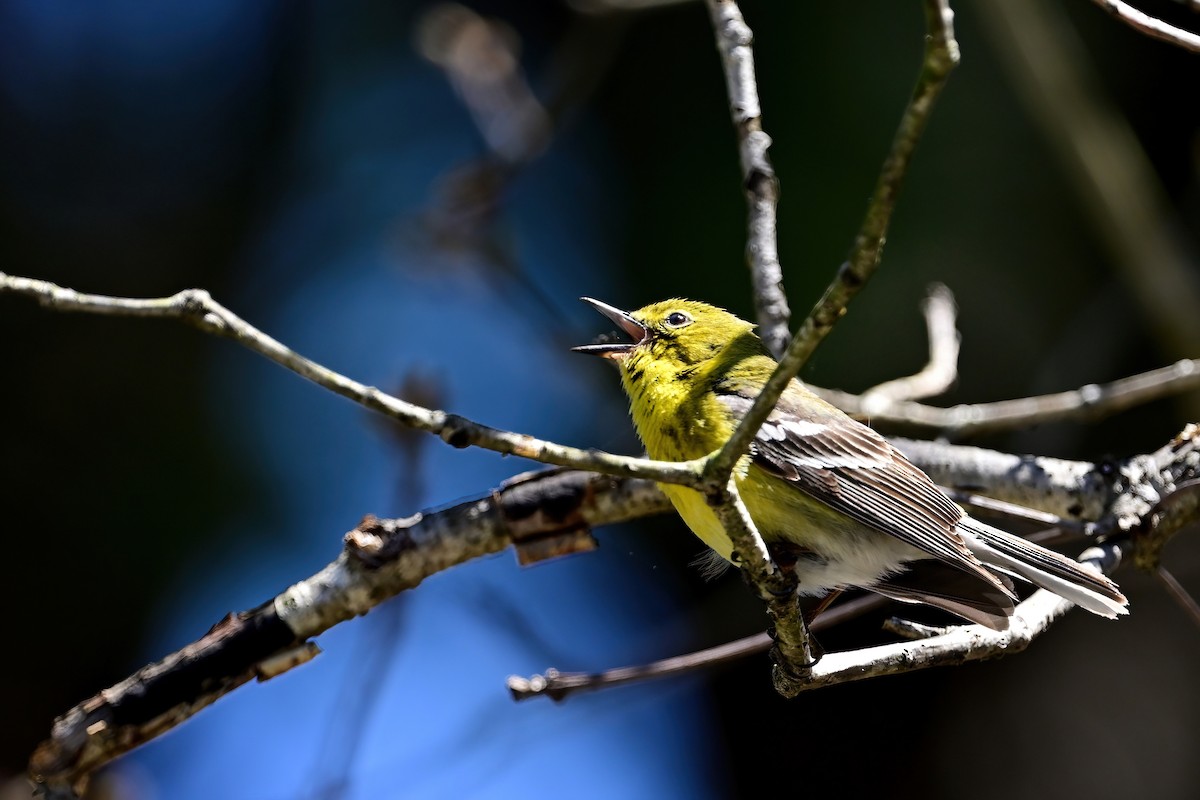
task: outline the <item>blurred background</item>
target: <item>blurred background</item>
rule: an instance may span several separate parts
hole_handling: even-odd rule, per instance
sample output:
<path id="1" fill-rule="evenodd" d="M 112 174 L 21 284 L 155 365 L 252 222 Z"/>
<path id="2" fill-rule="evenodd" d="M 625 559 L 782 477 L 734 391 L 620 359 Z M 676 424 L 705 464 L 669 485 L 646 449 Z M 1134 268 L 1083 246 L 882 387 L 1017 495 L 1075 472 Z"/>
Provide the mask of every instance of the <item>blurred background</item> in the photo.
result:
<path id="1" fill-rule="evenodd" d="M 586 294 L 626 307 L 683 294 L 753 315 L 744 260 L 745 208 L 723 80 L 705 7 L 697 2 L 554 0 L 173 3 L 0 1 L 0 270 L 108 295 L 158 296 L 196 285 L 298 351 L 359 380 L 504 428 L 578 445 L 639 453 L 614 373 L 567 350 L 607 328 L 577 297 Z M 822 690 L 785 703 L 773 694 L 765 655 L 701 674 L 551 702 L 512 703 L 503 678 L 546 669 L 596 670 L 665 657 L 763 630 L 765 617 L 735 575 L 706 583 L 689 563 L 701 547 L 673 517 L 599 531 L 600 551 L 521 570 L 510 552 L 460 567 L 320 638 L 323 656 L 271 683 L 247 686 L 102 773 L 95 795 L 115 798 L 736 797 L 774 792 L 931 798 L 1041 796 L 1192 798 L 1200 792 L 1200 697 L 1194 677 L 1200 632 L 1153 580 L 1121 570 L 1134 613 L 1118 625 L 1074 613 L 1020 657 Z M 362 515 L 397 516 L 479 495 L 531 464 L 407 433 L 237 347 L 175 323 L 50 313 L 21 298 L 0 297 L 0 523 L 5 571 L 0 604 L 9 614 L 0 661 L 0 799 L 29 796 L 21 773 L 56 714 L 201 635 L 226 612 L 254 606 L 329 562 Z M 927 345 L 918 305 L 930 281 L 944 281 L 957 296 L 963 342 L 960 383 L 944 402 L 986 401 L 1078 387 L 1200 355 L 1199 58 L 1126 29 L 1086 0 L 954 2 L 963 61 L 941 100 L 901 197 L 880 273 L 803 373 L 811 383 L 855 391 L 920 368 Z M 847 252 L 920 62 L 924 23 L 918 2 L 745 3 L 774 163 L 781 179 L 780 253 L 793 310 L 806 312 Z M 1001 449 L 1093 460 L 1153 451 L 1200 414 L 1200 397 L 1166 400 L 1096 424 L 1043 426 L 977 441 Z M 1185 533 L 1165 556 L 1183 585 L 1200 593 L 1200 539 Z M 881 612 L 821 637 L 828 650 L 880 640 Z M 1194 30 L 1200 20 L 1181 3 L 1138 5 Z"/>

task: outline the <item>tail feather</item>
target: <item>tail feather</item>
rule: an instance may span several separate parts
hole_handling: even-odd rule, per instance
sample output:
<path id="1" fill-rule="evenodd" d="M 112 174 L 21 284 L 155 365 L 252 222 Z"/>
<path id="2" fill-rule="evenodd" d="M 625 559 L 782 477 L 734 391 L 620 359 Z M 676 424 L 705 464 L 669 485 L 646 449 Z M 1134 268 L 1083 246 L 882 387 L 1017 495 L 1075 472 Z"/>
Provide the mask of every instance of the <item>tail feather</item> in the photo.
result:
<path id="1" fill-rule="evenodd" d="M 1128 613 L 1127 600 L 1115 584 L 1100 572 L 1084 566 L 1073 560 L 1023 539 L 988 526 L 968 516 L 959 521 L 959 532 L 974 555 L 987 565 L 1016 574 L 1041 588 L 1046 589 L 1093 613 L 1108 618 L 1115 618 Z"/>
<path id="2" fill-rule="evenodd" d="M 1011 582 L 1002 579 L 995 583 L 983 580 L 973 573 L 966 572 L 956 566 L 934 559 L 924 559 L 907 563 L 905 570 L 881 580 L 870 587 L 872 591 L 902 602 L 927 604 L 944 610 L 970 621 L 998 631 L 1007 630 L 1014 607 L 1015 594 L 1011 593 Z"/>

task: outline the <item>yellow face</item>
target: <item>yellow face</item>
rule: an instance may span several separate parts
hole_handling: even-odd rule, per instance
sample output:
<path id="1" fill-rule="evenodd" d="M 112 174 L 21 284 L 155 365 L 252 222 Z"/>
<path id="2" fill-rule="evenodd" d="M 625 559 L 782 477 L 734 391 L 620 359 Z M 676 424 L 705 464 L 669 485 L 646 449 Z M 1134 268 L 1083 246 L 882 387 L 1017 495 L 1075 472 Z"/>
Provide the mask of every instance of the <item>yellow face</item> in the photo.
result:
<path id="1" fill-rule="evenodd" d="M 629 314 L 593 300 L 586 300 L 620 326 L 633 342 L 592 344 L 575 350 L 603 356 L 618 366 L 637 432 L 651 457 L 666 460 L 692 459 L 716 449 L 732 431 L 731 415 L 713 392 L 735 370 L 752 369 L 769 376 L 773 364 L 762 342 L 754 335 L 752 325 L 721 309 L 701 302 L 674 299 L 655 303 Z"/>
<path id="2" fill-rule="evenodd" d="M 753 325 L 724 310 L 702 302 L 680 299 L 672 299 L 651 304 L 633 312 L 625 312 L 598 301 L 585 298 L 587 302 L 620 326 L 633 341 L 624 343 L 605 343 L 573 348 L 579 352 L 592 353 L 616 362 L 626 376 L 650 369 L 659 374 L 684 371 L 720 355 L 728 349 L 760 351 L 763 347 L 752 332 Z"/>

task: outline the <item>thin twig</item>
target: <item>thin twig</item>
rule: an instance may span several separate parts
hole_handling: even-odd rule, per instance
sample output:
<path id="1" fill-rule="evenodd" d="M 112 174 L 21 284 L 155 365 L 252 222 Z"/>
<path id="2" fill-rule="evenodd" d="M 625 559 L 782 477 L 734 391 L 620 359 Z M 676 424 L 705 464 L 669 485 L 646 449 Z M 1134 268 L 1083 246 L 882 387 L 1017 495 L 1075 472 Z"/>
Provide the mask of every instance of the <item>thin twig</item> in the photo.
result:
<path id="1" fill-rule="evenodd" d="M 1200 628 L 1200 605 L 1167 568 L 1159 564 L 1154 574 L 1159 581 L 1178 604 L 1189 616 L 1196 625 Z"/>
<path id="2" fill-rule="evenodd" d="M 951 388 L 957 379 L 960 336 L 956 327 L 956 308 L 953 295 L 947 287 L 939 283 L 932 285 L 922 306 L 929 340 L 929 360 L 925 367 L 917 373 L 880 384 L 864 392 L 861 397 L 862 412 L 869 417 L 888 409 L 898 402 L 915 400 L 939 395 Z"/>
<path id="3" fill-rule="evenodd" d="M 149 299 L 128 298 L 80 293 L 45 281 L 0 274 L 0 294 L 7 292 L 35 297 L 41 305 L 59 310 L 124 316 L 180 319 L 206 332 L 230 338 L 274 362 L 323 387 L 408 426 L 437 435 L 454 448 L 475 446 L 540 462 L 610 474 L 690 485 L 697 484 L 705 459 L 675 463 L 615 455 L 596 450 L 583 450 L 480 424 L 463 417 L 413 404 L 351 379 L 294 352 L 237 316 L 200 289 L 185 290 L 169 297 Z"/>
<path id="4" fill-rule="evenodd" d="M 745 452 L 788 384 L 845 311 L 848 304 L 869 279 L 878 265 L 892 212 L 903 180 L 934 103 L 958 58 L 958 46 L 953 34 L 952 13 L 946 0 L 925 0 L 927 29 L 925 56 L 921 73 L 882 168 L 864 220 L 847 261 L 799 330 L 778 366 L 732 436 L 708 465 L 705 473 L 713 483 L 724 479 Z"/>
<path id="5" fill-rule="evenodd" d="M 714 647 L 641 665 L 616 668 L 598 673 L 564 673 L 552 668 L 542 674 L 529 677 L 509 676 L 507 684 L 512 695 L 517 701 L 542 696 L 561 701 L 574 694 L 691 672 L 716 666 L 768 650 L 773 644 L 772 638 L 765 632 Z M 830 608 L 809 625 L 813 633 L 825 630 L 887 604 L 889 600 L 879 595 L 866 595 Z"/>
<path id="6" fill-rule="evenodd" d="M 763 128 L 754 67 L 752 44 L 753 34 L 745 22 L 737 3 L 732 0 L 706 0 L 716 34 L 717 46 L 721 56 L 733 120 L 738 139 L 743 182 L 748 202 L 747 260 L 750 268 L 760 336 L 774 355 L 779 358 L 786 350 L 791 337 L 788 328 L 790 312 L 783 286 L 782 270 L 778 257 L 777 229 L 778 179 L 767 155 L 771 140 Z"/>
<path id="7" fill-rule="evenodd" d="M 1062 421 L 1090 421 L 1159 399 L 1200 388 L 1200 359 L 1183 359 L 1172 365 L 1102 384 L 1089 384 L 1073 390 L 1025 398 L 976 404 L 960 404 L 946 409 L 910 401 L 899 401 L 870 415 L 873 424 L 882 424 L 897 428 L 935 432 L 949 437 L 960 438 L 1031 425 Z M 810 387 L 824 399 L 850 414 L 867 415 L 864 396 L 833 390 Z"/>
<path id="8" fill-rule="evenodd" d="M 713 667 L 767 650 L 772 644 L 770 636 L 764 632 L 694 653 L 663 659 L 649 664 L 616 668 L 600 673 L 562 673 L 552 667 L 541 674 L 527 677 L 512 675 L 507 680 L 507 686 L 514 700 L 520 701 L 542 696 L 558 701 L 566 700 L 571 695 L 690 672 L 703 668 Z"/>
<path id="9" fill-rule="evenodd" d="M 1153 38 L 1173 44 L 1193 52 L 1200 52 L 1200 35 L 1183 30 L 1150 16 L 1120 0 L 1093 0 L 1093 2 L 1129 26 Z"/>

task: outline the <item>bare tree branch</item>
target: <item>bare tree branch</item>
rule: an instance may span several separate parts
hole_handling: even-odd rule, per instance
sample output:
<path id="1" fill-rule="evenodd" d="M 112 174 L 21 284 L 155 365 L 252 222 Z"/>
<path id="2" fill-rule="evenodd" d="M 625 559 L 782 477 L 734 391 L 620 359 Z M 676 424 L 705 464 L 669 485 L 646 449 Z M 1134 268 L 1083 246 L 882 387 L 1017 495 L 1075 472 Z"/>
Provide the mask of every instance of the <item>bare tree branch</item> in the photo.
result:
<path id="1" fill-rule="evenodd" d="M 647 478 L 670 483 L 695 484 L 706 461 L 672 463 L 615 455 L 596 450 L 580 450 L 522 434 L 492 428 L 444 411 L 424 408 L 360 383 L 296 353 L 243 320 L 200 289 L 185 290 L 166 298 L 142 299 L 79 293 L 46 281 L 0 274 L 0 294 L 7 292 L 35 297 L 41 305 L 59 310 L 111 315 L 179 319 L 209 333 L 230 338 L 314 383 L 410 427 L 435 434 L 454 448 L 475 446 L 544 463 L 630 477 Z"/>
<path id="2" fill-rule="evenodd" d="M 1098 520 L 1106 514 L 1118 465 L 1065 460 L 1050 457 L 1011 454 L 970 446 L 949 446 L 936 442 L 891 437 L 891 442 L 940 485 L 951 489 L 980 494 L 1068 519 L 1081 520 Z"/>
<path id="3" fill-rule="evenodd" d="M 102 765 L 169 730 L 239 686 L 255 678 L 263 681 L 315 655 L 310 639 L 333 626 L 362 614 L 400 592 L 417 586 L 428 576 L 516 543 L 517 547 L 549 543 L 542 557 L 571 551 L 562 543 L 574 544 L 593 527 L 669 510 L 669 501 L 650 481 L 623 481 L 586 472 L 554 469 L 515 478 L 482 499 L 396 521 L 367 518 L 346 535 L 344 551 L 324 569 L 251 610 L 227 616 L 202 638 L 76 706 L 56 720 L 50 738 L 38 747 L 30 761 L 30 776 L 48 791 L 81 792 L 89 775 Z"/>
<path id="4" fill-rule="evenodd" d="M 934 432 L 959 439 L 990 432 L 1058 421 L 1091 421 L 1155 400 L 1200 388 L 1200 359 L 1183 359 L 1172 365 L 1103 384 L 1090 384 L 1073 390 L 1025 398 L 942 408 L 911 401 L 898 400 L 883 408 L 868 412 L 866 396 L 816 387 L 809 387 L 824 399 L 850 414 L 869 416 L 873 424 L 881 424 L 896 428 Z"/>
<path id="5" fill-rule="evenodd" d="M 598 673 L 564 673 L 552 668 L 543 674 L 529 677 L 509 676 L 508 688 L 516 701 L 542 696 L 561 701 L 575 694 L 658 678 L 682 674 L 719 665 L 768 650 L 773 645 L 773 639 L 766 633 L 760 633 L 704 650 L 660 660 L 649 664 L 617 668 Z M 814 633 L 825 630 L 887 604 L 889 600 L 879 595 L 868 594 L 832 608 L 821 615 L 808 626 Z"/>
<path id="6" fill-rule="evenodd" d="M 1125 2 L 1118 0 L 1093 0 L 1093 2 L 1127 25 L 1153 38 L 1173 44 L 1193 52 L 1200 52 L 1200 35 L 1183 30 L 1148 15 Z"/>
<path id="7" fill-rule="evenodd" d="M 778 257 L 777 230 L 778 179 L 766 153 L 772 141 L 763 129 L 755 73 L 752 47 L 753 35 L 743 18 L 737 3 L 732 0 L 706 0 L 717 37 L 717 46 L 721 56 L 733 120 L 738 139 L 743 181 L 749 205 L 747 251 L 760 336 L 777 359 L 786 351 L 790 338 L 788 327 L 790 311 L 783 287 L 782 269 Z"/>
<path id="8" fill-rule="evenodd" d="M 903 439 L 890 440 L 940 485 L 971 492 L 984 492 L 995 498 L 1050 513 L 1067 520 L 1092 520 L 1091 534 L 1132 533 L 1134 563 L 1144 570 L 1156 569 L 1161 551 L 1169 539 L 1200 515 L 1200 425 L 1190 424 L 1172 440 L 1154 453 L 1098 464 L 1035 456 L 1006 454 L 979 448 Z"/>

